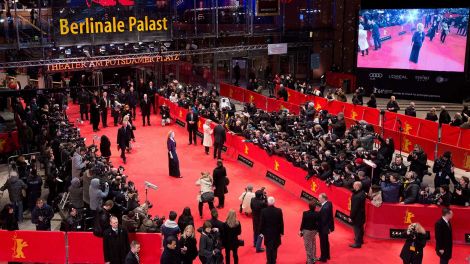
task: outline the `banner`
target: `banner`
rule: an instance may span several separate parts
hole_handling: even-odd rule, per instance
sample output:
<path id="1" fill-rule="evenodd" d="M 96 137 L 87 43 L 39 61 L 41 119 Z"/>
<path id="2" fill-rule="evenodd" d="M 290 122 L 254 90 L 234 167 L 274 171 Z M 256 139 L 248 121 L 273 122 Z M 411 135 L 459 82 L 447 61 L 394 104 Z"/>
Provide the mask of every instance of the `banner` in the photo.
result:
<path id="1" fill-rule="evenodd" d="M 398 114 L 397 114 L 396 118 L 395 127 L 392 129 L 395 131 L 400 131 L 400 128 L 403 134 L 408 135 L 416 136 L 417 135 L 420 124 L 420 119 L 404 115 Z"/>
<path id="2" fill-rule="evenodd" d="M 396 149 L 399 149 L 401 141 L 401 150 L 406 153 L 409 153 L 413 151 L 414 145 L 419 144 L 427 155 L 428 160 L 434 160 L 434 155 L 435 149 L 437 142 L 426 139 L 420 137 L 409 135 L 402 133 L 400 140 L 400 132 L 394 131 L 388 129 L 384 129 L 384 138 L 391 137 L 394 141 Z"/>
<path id="3" fill-rule="evenodd" d="M 365 107 L 357 105 L 348 104 L 344 104 L 344 117 L 347 118 L 357 121 L 362 120 L 364 115 Z"/>
<path id="4" fill-rule="evenodd" d="M 267 106 L 267 97 L 261 94 L 247 90 L 243 90 L 244 94 L 244 99 L 245 103 L 254 103 L 257 109 L 258 108 L 264 110 L 266 110 Z"/>
<path id="5" fill-rule="evenodd" d="M 230 98 L 241 102 L 245 102 L 244 93 L 244 89 L 240 87 L 239 87 L 224 83 L 220 83 L 220 95 L 225 97 L 229 97 Z"/>
<path id="6" fill-rule="evenodd" d="M 428 120 L 420 119 L 420 126 L 418 132 L 418 136 L 424 138 L 436 141 L 438 140 L 438 131 L 439 127 L 438 123 Z"/>
<path id="7" fill-rule="evenodd" d="M 256 0 L 256 16 L 278 16 L 280 12 L 280 1 L 278 0 Z"/>
<path id="8" fill-rule="evenodd" d="M 452 145 L 457 146 L 459 142 L 460 138 L 461 128 L 448 125 L 449 124 L 442 124 L 441 131 L 441 143 L 449 145 Z"/>
<path id="9" fill-rule="evenodd" d="M 377 127 L 380 123 L 380 112 L 378 109 L 372 108 L 367 107 L 364 112 L 363 119 L 364 120 L 370 124 L 377 125 Z M 377 129 L 376 131 L 378 131 Z"/>
<path id="10" fill-rule="evenodd" d="M 342 102 L 336 101 L 330 101 L 332 102 L 328 102 L 324 107 L 324 109 L 328 110 L 328 112 L 333 114 L 336 115 L 339 113 L 344 111 L 344 105 L 346 105 Z"/>
<path id="11" fill-rule="evenodd" d="M 383 125 L 384 129 L 394 130 L 397 117 L 397 114 L 393 112 L 385 111 L 384 119 L 383 122 L 382 127 Z"/>
<path id="12" fill-rule="evenodd" d="M 17 132 L 16 130 L 8 133 L 0 133 L 0 154 L 4 154 L 13 152 L 19 149 L 20 147 L 18 135 L 18 130 Z"/>
<path id="13" fill-rule="evenodd" d="M 470 150 L 470 129 L 461 129 L 460 141 L 458 146 L 462 148 L 464 148 Z"/>
<path id="14" fill-rule="evenodd" d="M 470 150 L 461 148 L 455 146 L 439 143 L 438 146 L 438 156 L 441 156 L 444 152 L 449 151 L 452 153 L 452 161 L 456 167 L 460 168 L 466 171 L 470 171 Z"/>
<path id="15" fill-rule="evenodd" d="M 65 263 L 66 252 L 65 243 L 65 232 L 45 231 L 6 231 L 0 230 L 0 262 L 28 262 L 51 263 Z M 88 250 L 86 250 L 81 252 L 82 256 L 87 254 L 82 254 Z"/>

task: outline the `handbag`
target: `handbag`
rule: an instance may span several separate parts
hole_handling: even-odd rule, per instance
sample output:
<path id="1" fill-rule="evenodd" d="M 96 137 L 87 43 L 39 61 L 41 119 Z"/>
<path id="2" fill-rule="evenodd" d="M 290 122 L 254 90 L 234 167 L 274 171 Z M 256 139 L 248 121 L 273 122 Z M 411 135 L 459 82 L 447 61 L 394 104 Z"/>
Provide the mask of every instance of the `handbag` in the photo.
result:
<path id="1" fill-rule="evenodd" d="M 228 177 L 225 177 L 225 184 L 227 187 L 230 183 L 230 181 Z"/>
<path id="2" fill-rule="evenodd" d="M 201 202 L 205 203 L 209 202 L 213 202 L 214 200 L 214 193 L 212 192 L 206 192 L 202 194 L 201 195 Z"/>
<path id="3" fill-rule="evenodd" d="M 244 246 L 245 244 L 244 240 L 242 239 L 238 239 L 238 246 Z"/>

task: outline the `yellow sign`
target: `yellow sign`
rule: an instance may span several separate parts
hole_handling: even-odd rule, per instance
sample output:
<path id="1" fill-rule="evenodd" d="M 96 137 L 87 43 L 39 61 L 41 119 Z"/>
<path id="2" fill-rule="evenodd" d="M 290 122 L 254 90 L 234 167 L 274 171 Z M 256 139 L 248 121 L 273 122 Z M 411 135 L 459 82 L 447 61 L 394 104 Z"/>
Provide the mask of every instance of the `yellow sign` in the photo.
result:
<path id="1" fill-rule="evenodd" d="M 412 143 L 408 138 L 404 137 L 403 136 L 403 140 L 402 145 L 403 151 L 408 152 L 412 151 L 411 150 L 411 147 Z"/>
<path id="2" fill-rule="evenodd" d="M 248 155 L 249 151 L 249 149 L 247 145 L 245 144 L 244 150 L 244 154 Z"/>
<path id="3" fill-rule="evenodd" d="M 413 126 L 409 125 L 411 124 L 405 123 L 405 125 L 403 131 L 405 134 L 410 134 L 410 132 L 413 128 Z"/>
<path id="4" fill-rule="evenodd" d="M 25 257 L 25 253 L 24 255 L 23 249 L 28 246 L 28 243 L 22 239 L 21 238 L 17 238 L 16 234 L 12 239 L 13 239 L 13 246 L 12 251 L 13 249 L 13 253 L 12 257 L 16 259 L 24 259 Z"/>
<path id="5" fill-rule="evenodd" d="M 92 18 L 85 18 L 85 21 L 81 23 L 75 22 L 69 23 L 68 19 L 59 19 L 59 25 L 60 35 L 64 35 L 73 34 L 71 35 L 90 34 L 115 33 L 122 33 L 126 31 L 126 28 L 129 32 L 136 31 L 140 32 L 161 31 L 168 31 L 167 18 L 157 19 L 152 19 L 146 16 L 142 19 L 137 19 L 136 17 L 130 16 L 127 21 L 119 20 L 115 17 L 108 21 L 96 21 Z"/>
<path id="6" fill-rule="evenodd" d="M 407 224 L 411 224 L 412 222 L 412 217 L 413 219 L 415 215 L 410 211 L 407 209 L 405 213 L 404 219 L 404 223 Z"/>
<path id="7" fill-rule="evenodd" d="M 318 186 L 317 184 L 313 179 L 311 183 L 311 188 L 312 192 L 316 193 L 318 190 Z"/>
<path id="8" fill-rule="evenodd" d="M 279 164 L 277 160 L 274 160 L 274 169 L 275 171 L 279 171 Z"/>
<path id="9" fill-rule="evenodd" d="M 351 118 L 354 120 L 356 120 L 356 118 L 358 115 L 358 113 L 357 112 L 353 110 L 351 113 Z"/>

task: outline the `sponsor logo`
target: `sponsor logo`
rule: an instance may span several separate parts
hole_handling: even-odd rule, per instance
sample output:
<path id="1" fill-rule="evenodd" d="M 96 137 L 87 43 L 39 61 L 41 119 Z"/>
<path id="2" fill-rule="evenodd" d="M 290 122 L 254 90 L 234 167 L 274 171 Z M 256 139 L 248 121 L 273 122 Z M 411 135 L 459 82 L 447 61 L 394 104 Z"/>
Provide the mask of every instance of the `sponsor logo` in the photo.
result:
<path id="1" fill-rule="evenodd" d="M 448 78 L 445 78 L 441 76 L 437 76 L 435 79 L 436 83 L 443 83 L 448 81 Z"/>
<path id="2" fill-rule="evenodd" d="M 338 210 L 336 210 L 335 217 L 336 218 L 346 224 L 350 226 L 352 226 L 352 221 L 350 217 L 346 214 Z"/>
<path id="3" fill-rule="evenodd" d="M 322 107 L 320 103 L 317 103 L 315 107 L 315 108 L 317 111 L 321 110 Z"/>
<path id="4" fill-rule="evenodd" d="M 4 138 L 0 138 L 0 153 L 3 152 L 5 147 L 6 141 Z"/>
<path id="5" fill-rule="evenodd" d="M 284 186 L 286 181 L 275 174 L 270 172 L 271 171 L 267 171 L 266 173 L 266 177 L 283 186 Z"/>
<path id="6" fill-rule="evenodd" d="M 249 100 L 250 103 L 253 103 L 254 101 L 254 96 L 252 95 L 250 95 Z"/>
<path id="7" fill-rule="evenodd" d="M 186 123 L 178 119 L 175 120 L 177 121 L 175 121 L 177 125 L 182 126 L 180 127 L 185 127 L 186 124 L 184 124 Z"/>
<path id="8" fill-rule="evenodd" d="M 388 76 L 389 79 L 400 80 L 406 80 L 408 79 L 406 75 L 398 75 L 392 74 Z"/>
<path id="9" fill-rule="evenodd" d="M 234 89 L 230 88 L 229 93 L 229 97 L 233 98 L 231 97 L 233 97 L 233 90 Z"/>
<path id="10" fill-rule="evenodd" d="M 182 118 L 183 114 L 181 109 L 179 112 L 179 117 Z"/>
<path id="11" fill-rule="evenodd" d="M 404 224 L 409 224 L 413 223 L 413 218 L 415 217 L 414 213 L 413 213 L 407 209 L 405 213 L 404 220 Z"/>
<path id="12" fill-rule="evenodd" d="M 383 78 L 383 74 L 381 73 L 369 73 L 369 79 L 371 80 L 375 80 Z"/>
<path id="13" fill-rule="evenodd" d="M 253 163 L 254 165 L 253 161 L 250 160 L 241 155 L 238 155 L 238 156 L 237 160 L 250 167 L 253 167 Z"/>
<path id="14" fill-rule="evenodd" d="M 202 124 L 201 120 L 199 120 L 197 126 L 198 124 L 198 128 L 202 128 Z"/>
<path id="15" fill-rule="evenodd" d="M 18 238 L 16 234 L 12 239 L 13 239 L 13 246 L 12 251 L 13 249 L 12 258 L 17 259 L 24 259 L 26 258 L 23 249 L 24 251 L 24 248 L 28 247 L 28 243 L 21 238 Z"/>
<path id="16" fill-rule="evenodd" d="M 416 77 L 415 75 L 415 80 L 419 82 L 426 82 L 430 80 L 430 76 L 422 75 L 417 75 Z"/>
<path id="17" fill-rule="evenodd" d="M 375 87 L 373 88 L 374 94 L 384 94 L 382 95 L 392 94 L 393 92 L 392 90 L 380 89 Z"/>
<path id="18" fill-rule="evenodd" d="M 319 200 L 313 196 L 308 193 L 304 191 L 302 191 L 300 197 L 300 198 L 310 202 L 313 201 L 317 203 L 319 203 Z"/>

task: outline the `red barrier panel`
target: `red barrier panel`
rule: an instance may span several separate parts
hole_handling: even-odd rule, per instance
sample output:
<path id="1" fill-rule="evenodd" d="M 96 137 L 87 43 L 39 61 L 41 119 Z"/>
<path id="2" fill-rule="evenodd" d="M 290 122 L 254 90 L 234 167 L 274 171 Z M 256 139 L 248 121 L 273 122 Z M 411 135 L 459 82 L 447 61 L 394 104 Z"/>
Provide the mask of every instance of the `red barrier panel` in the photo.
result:
<path id="1" fill-rule="evenodd" d="M 452 153 L 452 161 L 456 167 L 460 168 L 464 170 L 470 171 L 470 150 L 465 149 L 461 148 L 451 145 L 440 143 L 438 145 L 438 156 L 441 156 L 444 152 L 449 151 Z"/>
<path id="2" fill-rule="evenodd" d="M 267 97 L 261 94 L 253 92 L 248 90 L 244 90 L 244 99 L 246 103 L 254 103 L 257 109 L 258 108 L 264 110 L 266 110 L 267 104 Z"/>
<path id="3" fill-rule="evenodd" d="M 397 114 L 393 112 L 386 111 L 385 114 L 382 126 L 384 127 L 384 129 L 394 130 L 397 117 Z"/>
<path id="4" fill-rule="evenodd" d="M 2 231 L 0 233 L 0 261 L 11 262 L 29 262 L 52 263 L 65 263 L 66 254 L 65 241 L 65 232 L 37 231 Z M 49 251 L 53 249 L 53 254 Z M 88 251 L 82 251 L 82 253 Z"/>
<path id="5" fill-rule="evenodd" d="M 18 134 L 18 130 L 17 132 L 16 130 L 9 133 L 0 133 L 0 154 L 7 153 L 9 153 L 17 150 L 20 148 Z"/>
<path id="6" fill-rule="evenodd" d="M 413 149 L 415 144 L 417 144 L 421 146 L 426 154 L 429 160 L 434 160 L 434 155 L 435 147 L 437 142 L 426 139 L 419 137 L 409 135 L 405 135 L 403 132 L 401 140 L 402 151 L 406 153 L 410 153 Z M 390 137 L 394 140 L 395 146 L 399 147 L 400 141 L 400 134 L 396 131 L 389 130 L 384 128 L 384 138 Z"/>
<path id="7" fill-rule="evenodd" d="M 470 150 L 470 129 L 461 129 L 460 140 L 458 147 L 464 148 Z"/>
<path id="8" fill-rule="evenodd" d="M 402 130 L 403 134 L 414 136 L 416 136 L 417 135 L 420 124 L 420 119 L 404 115 L 398 114 L 397 114 L 396 118 L 395 127 L 392 129 L 395 131 L 399 131 L 400 125 L 401 125 Z"/>
<path id="9" fill-rule="evenodd" d="M 445 144 L 457 146 L 459 142 L 460 138 L 461 128 L 457 127 L 454 127 L 447 124 L 443 124 L 441 128 L 441 142 Z"/>
<path id="10" fill-rule="evenodd" d="M 424 138 L 436 141 L 438 140 L 438 123 L 427 120 L 420 120 L 420 127 L 418 131 L 418 136 Z"/>
<path id="11" fill-rule="evenodd" d="M 315 105 L 315 109 L 318 111 L 326 108 L 326 106 L 328 103 L 327 99 L 326 99 L 322 97 L 313 96 L 309 98 L 313 101 Z"/>
<path id="12" fill-rule="evenodd" d="M 69 249 L 69 263 L 103 263 L 104 261 L 102 238 L 97 237 L 89 232 L 71 232 L 67 233 Z M 141 245 L 141 249 L 139 253 L 140 263 L 159 263 L 161 254 L 161 234 L 139 233 L 135 234 L 129 234 L 129 241 L 135 240 L 139 241 Z"/>
<path id="13" fill-rule="evenodd" d="M 344 104 L 344 116 L 345 118 L 349 118 L 355 121 L 358 120 L 356 121 L 362 120 L 364 115 L 365 107 L 359 106 L 361 105 Z"/>
<path id="14" fill-rule="evenodd" d="M 365 231 L 366 235 L 376 238 L 390 238 L 390 229 L 407 229 L 408 225 L 414 222 L 419 222 L 425 229 L 431 233 L 432 240 L 434 240 L 434 224 L 441 216 L 441 208 L 434 205 L 420 205 L 422 204 L 409 205 L 391 204 L 383 203 L 381 207 L 376 207 L 368 202 L 366 212 L 366 226 Z M 470 212 L 469 208 L 453 206 L 451 207 L 454 213 L 452 221 L 453 236 L 454 242 L 461 243 L 465 243 L 465 234 L 469 232 L 468 225 L 468 217 Z"/>
<path id="15" fill-rule="evenodd" d="M 354 74 L 346 73 L 331 72 L 327 72 L 326 75 L 326 79 L 327 85 L 337 88 L 342 88 L 344 80 L 349 80 L 350 82 L 349 90 L 344 92 L 347 93 L 351 92 L 355 89 L 356 85 L 356 77 Z"/>
<path id="16" fill-rule="evenodd" d="M 220 95 L 226 97 L 228 97 L 241 102 L 245 102 L 245 100 L 244 93 L 245 89 L 232 85 L 224 83 L 220 83 Z"/>
<path id="17" fill-rule="evenodd" d="M 380 112 L 378 109 L 366 107 L 364 112 L 363 119 L 370 124 L 379 126 L 378 125 L 380 124 Z"/>
<path id="18" fill-rule="evenodd" d="M 343 102 L 335 101 L 331 101 L 326 104 L 323 109 L 329 110 L 328 111 L 328 112 L 333 114 L 336 115 L 340 112 L 343 112 L 344 110 L 344 104 Z"/>

